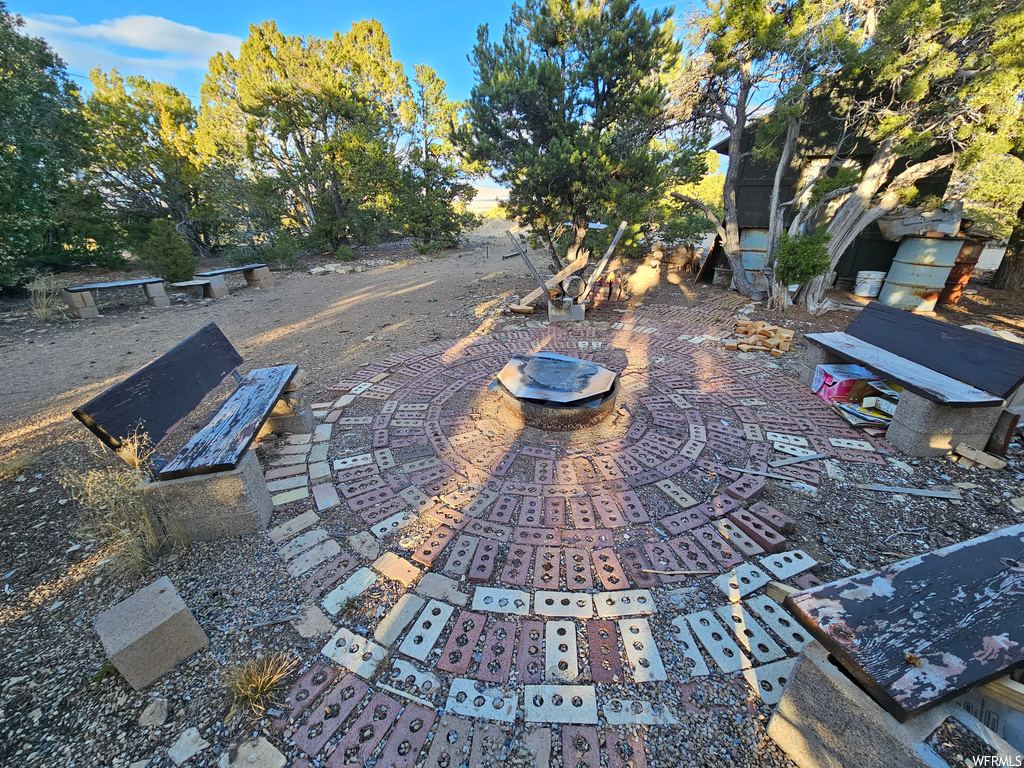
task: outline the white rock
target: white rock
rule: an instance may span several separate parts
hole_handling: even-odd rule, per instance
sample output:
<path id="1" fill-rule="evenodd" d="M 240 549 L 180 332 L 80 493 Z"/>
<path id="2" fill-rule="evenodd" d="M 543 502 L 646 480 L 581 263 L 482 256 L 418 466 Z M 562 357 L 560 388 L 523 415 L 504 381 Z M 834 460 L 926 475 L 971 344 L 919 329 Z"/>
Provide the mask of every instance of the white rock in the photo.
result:
<path id="1" fill-rule="evenodd" d="M 186 730 L 171 747 L 168 751 L 168 755 L 176 765 L 180 765 L 186 762 L 200 752 L 208 748 L 210 744 L 202 738 L 197 728 L 193 727 Z"/>
<path id="2" fill-rule="evenodd" d="M 140 727 L 154 727 L 162 725 L 167 720 L 168 710 L 168 705 L 166 701 L 158 698 L 154 700 L 144 709 L 139 718 L 139 723 Z"/>
<path id="3" fill-rule="evenodd" d="M 230 750 L 220 755 L 219 768 L 284 768 L 287 761 L 284 755 L 264 738 L 260 737 L 257 741 L 246 741 L 239 745 L 234 760 L 231 760 L 231 754 L 236 750 Z"/>

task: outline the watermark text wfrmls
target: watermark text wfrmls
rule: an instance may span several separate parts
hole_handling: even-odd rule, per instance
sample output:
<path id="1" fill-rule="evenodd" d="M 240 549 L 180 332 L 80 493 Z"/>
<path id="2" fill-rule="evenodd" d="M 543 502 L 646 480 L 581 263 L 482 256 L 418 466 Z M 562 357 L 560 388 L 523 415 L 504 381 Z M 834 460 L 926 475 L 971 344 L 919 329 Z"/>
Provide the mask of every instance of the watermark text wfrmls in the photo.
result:
<path id="1" fill-rule="evenodd" d="M 1005 755 L 986 755 L 972 758 L 968 763 L 976 768 L 1021 768 L 1024 764 L 1024 758 L 1020 755 L 1013 756 Z"/>

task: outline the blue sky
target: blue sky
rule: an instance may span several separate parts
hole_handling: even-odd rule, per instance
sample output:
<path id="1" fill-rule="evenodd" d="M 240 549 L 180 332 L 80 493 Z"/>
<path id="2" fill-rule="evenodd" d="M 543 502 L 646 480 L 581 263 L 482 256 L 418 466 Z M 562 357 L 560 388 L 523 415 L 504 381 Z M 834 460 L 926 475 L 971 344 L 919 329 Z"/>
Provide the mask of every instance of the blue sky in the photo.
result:
<path id="1" fill-rule="evenodd" d="M 198 102 L 199 90 L 210 55 L 228 49 L 236 53 L 250 23 L 273 19 L 285 34 L 330 37 L 336 29 L 346 31 L 353 22 L 366 18 L 379 19 L 392 43 L 392 55 L 406 66 L 411 77 L 413 64 L 428 63 L 447 81 L 449 98 L 467 99 L 473 83 L 472 69 L 466 58 L 475 43 L 478 25 L 489 23 L 492 37 L 500 33 L 510 14 L 512 0 L 382 0 L 371 2 L 325 2 L 315 0 L 298 3 L 264 2 L 199 3 L 194 0 L 155 3 L 150 0 L 101 0 L 85 6 L 68 0 L 8 0 L 8 10 L 26 18 L 26 33 L 45 38 L 67 63 L 70 72 L 85 76 L 93 66 L 116 67 L 124 74 L 140 74 L 174 85 Z M 648 0 L 641 7 L 658 8 L 667 4 Z M 676 6 L 692 4 L 687 0 Z"/>

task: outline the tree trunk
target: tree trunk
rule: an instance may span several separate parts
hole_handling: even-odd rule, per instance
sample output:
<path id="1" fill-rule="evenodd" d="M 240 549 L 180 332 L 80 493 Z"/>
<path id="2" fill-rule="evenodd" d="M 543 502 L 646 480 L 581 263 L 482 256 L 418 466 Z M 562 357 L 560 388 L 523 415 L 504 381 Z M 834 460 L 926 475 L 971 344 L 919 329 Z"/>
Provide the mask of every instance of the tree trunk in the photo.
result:
<path id="1" fill-rule="evenodd" d="M 201 259 L 207 259 L 212 258 L 213 254 L 204 242 L 201 231 L 195 222 L 187 217 L 185 217 L 175 222 L 175 226 L 178 233 L 188 244 L 195 255 Z"/>
<path id="2" fill-rule="evenodd" d="M 587 251 L 583 245 L 584 240 L 589 230 L 589 222 L 582 222 L 584 223 L 574 225 L 574 243 L 569 247 L 567 255 L 568 261 L 571 262 L 577 258 L 581 253 Z"/>
<path id="3" fill-rule="evenodd" d="M 767 266 L 774 267 L 774 255 L 783 226 L 785 212 L 781 204 L 781 193 L 782 183 L 794 155 L 800 130 L 800 119 L 792 116 L 789 121 L 780 159 L 776 169 L 769 209 L 769 225 L 767 239 Z M 783 310 L 790 305 L 788 286 L 774 279 L 769 286 L 769 303 L 774 309 Z"/>
<path id="4" fill-rule="evenodd" d="M 991 284 L 994 289 L 1007 290 L 1024 288 L 1024 203 L 1018 211 L 1018 219 L 1010 236 L 1005 253 Z"/>

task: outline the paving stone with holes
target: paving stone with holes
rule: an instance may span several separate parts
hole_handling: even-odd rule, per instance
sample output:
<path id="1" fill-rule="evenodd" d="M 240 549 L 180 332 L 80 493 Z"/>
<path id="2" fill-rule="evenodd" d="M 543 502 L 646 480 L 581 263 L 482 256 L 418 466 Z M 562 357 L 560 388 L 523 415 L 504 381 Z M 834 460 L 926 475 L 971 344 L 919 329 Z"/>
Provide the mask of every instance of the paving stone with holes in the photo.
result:
<path id="1" fill-rule="evenodd" d="M 305 530 L 317 524 L 320 519 L 316 512 L 312 511 L 307 511 L 274 528 L 269 531 L 269 536 L 272 542 L 277 544 L 300 533 Z"/>
<path id="2" fill-rule="evenodd" d="M 723 672 L 730 673 L 751 666 L 750 662 L 737 645 L 729 636 L 712 611 L 707 610 L 687 615 L 685 619 L 693 633 L 704 648 Z"/>
<path id="3" fill-rule="evenodd" d="M 575 622 L 567 620 L 545 622 L 545 680 L 551 682 L 568 683 L 575 682 L 579 676 L 579 654 L 577 642 Z"/>
<path id="4" fill-rule="evenodd" d="M 728 518 L 724 518 L 713 522 L 715 528 L 734 550 L 747 557 L 765 553 L 763 549 Z"/>
<path id="5" fill-rule="evenodd" d="M 627 658 L 636 682 L 645 682 L 658 681 L 667 679 L 667 674 L 648 622 L 646 619 L 639 618 L 619 619 L 618 624 Z"/>
<path id="6" fill-rule="evenodd" d="M 679 558 L 674 549 L 667 543 L 650 543 L 645 545 L 644 549 L 659 579 L 666 584 L 692 581 L 693 575 L 680 572 L 696 570 L 704 571 L 704 567 L 696 568 L 690 568 Z"/>
<path id="7" fill-rule="evenodd" d="M 647 590 L 628 590 L 621 591 L 597 593 L 593 597 L 598 616 L 609 618 L 614 618 L 626 616 L 649 615 L 656 613 L 657 609 L 651 592 Z"/>
<path id="8" fill-rule="evenodd" d="M 605 619 L 589 620 L 586 628 L 592 678 L 595 682 L 604 683 L 616 682 L 622 679 L 623 668 L 618 646 L 616 626 L 613 621 Z"/>
<path id="9" fill-rule="evenodd" d="M 639 547 L 633 546 L 617 547 L 620 563 L 631 581 L 642 589 L 650 589 L 660 585 L 661 581 L 658 575 L 650 572 L 654 570 L 653 566 L 647 556 Z"/>
<path id="10" fill-rule="evenodd" d="M 344 628 L 338 630 L 326 646 L 322 649 L 323 654 L 335 661 L 343 667 L 365 679 L 371 678 L 380 662 L 385 658 L 386 652 L 383 647 Z"/>
<path id="11" fill-rule="evenodd" d="M 543 681 L 543 652 L 542 648 L 544 627 L 544 622 L 529 620 L 524 620 L 521 625 L 515 662 L 518 682 L 526 684 L 535 684 Z"/>
<path id="12" fill-rule="evenodd" d="M 561 547 L 536 547 L 533 574 L 533 586 L 538 589 L 555 590 L 559 587 L 559 582 L 561 555 Z"/>
<path id="13" fill-rule="evenodd" d="M 306 577 L 300 587 L 305 593 L 314 598 L 319 598 L 352 570 L 358 563 L 358 557 L 349 551 L 341 551 Z"/>
<path id="14" fill-rule="evenodd" d="M 455 532 L 444 524 L 433 531 L 413 554 L 412 559 L 427 568 L 431 567 L 433 563 L 441 554 L 446 546 L 455 540 Z"/>
<path id="15" fill-rule="evenodd" d="M 748 510 L 740 510 L 729 515 L 729 521 L 750 538 L 767 553 L 773 553 L 778 551 L 786 544 L 786 539 L 778 533 L 774 529 Z"/>
<path id="16" fill-rule="evenodd" d="M 378 576 L 368 568 L 363 567 L 357 570 L 343 583 L 330 592 L 322 601 L 323 608 L 332 615 L 336 615 L 347 607 L 348 602 L 355 599 L 376 582 Z"/>
<path id="17" fill-rule="evenodd" d="M 369 689 L 366 684 L 351 674 L 345 674 L 324 699 L 320 706 L 310 711 L 310 715 L 305 722 L 300 725 L 292 737 L 295 744 L 311 757 L 316 757 L 330 739 L 358 706 Z"/>
<path id="18" fill-rule="evenodd" d="M 722 568 L 727 569 L 734 567 L 744 561 L 741 554 L 730 546 L 727 540 L 722 536 L 714 525 L 710 524 L 696 529 L 690 534 L 705 551 L 709 553 L 712 557 Z"/>
<path id="19" fill-rule="evenodd" d="M 374 632 L 374 640 L 384 646 L 390 646 L 394 643 L 424 605 L 426 601 L 418 596 L 407 592 L 399 598 L 391 609 L 378 622 Z"/>
<path id="20" fill-rule="evenodd" d="M 605 741 L 605 751 L 608 763 L 608 768 L 647 768 L 648 764 L 645 745 L 641 734 L 628 734 L 624 736 L 613 730 L 608 729 L 603 732 Z"/>
<path id="21" fill-rule="evenodd" d="M 765 595 L 760 595 L 746 600 L 746 606 L 758 616 L 766 627 L 794 651 L 798 651 L 810 641 L 811 637 L 782 607 Z"/>
<path id="22" fill-rule="evenodd" d="M 457 617 L 452 631 L 442 651 L 437 667 L 444 671 L 460 675 L 465 674 L 473 660 L 473 655 L 486 621 L 486 617 L 481 614 L 473 613 L 469 611 L 462 611 Z"/>
<path id="23" fill-rule="evenodd" d="M 496 613 L 507 613 L 521 615 L 529 615 L 531 598 L 528 592 L 517 590 L 482 587 L 477 587 L 474 592 L 472 606 L 474 611 L 482 611 Z"/>
<path id="24" fill-rule="evenodd" d="M 465 575 L 468 571 L 480 539 L 475 536 L 464 534 L 459 536 L 454 545 L 449 548 L 449 557 L 443 569 L 443 573 L 456 577 Z"/>
<path id="25" fill-rule="evenodd" d="M 377 748 L 396 719 L 402 706 L 398 701 L 384 693 L 376 693 L 370 700 L 357 719 L 351 724 L 326 763 L 329 768 L 354 765 L 364 765 L 366 760 Z"/>
<path id="26" fill-rule="evenodd" d="M 673 637 L 675 641 L 673 649 L 681 655 L 683 665 L 690 677 L 697 677 L 710 675 L 710 671 L 704 659 L 698 649 L 697 644 L 692 635 L 685 617 L 680 616 L 673 619 L 674 632 Z"/>
<path id="27" fill-rule="evenodd" d="M 382 753 L 375 763 L 383 768 L 412 768 L 417 764 L 421 752 L 437 716 L 431 709 L 415 704 L 409 704 L 404 709 L 389 736 Z"/>
<path id="28" fill-rule="evenodd" d="M 518 692 L 514 689 L 506 689 L 499 687 L 488 686 L 478 681 L 464 678 L 453 678 L 445 707 L 449 711 L 468 717 L 509 722 L 514 722 L 517 716 L 519 700 Z"/>
<path id="29" fill-rule="evenodd" d="M 411 657 L 422 661 L 426 660 L 441 634 L 448 620 L 454 611 L 453 607 L 445 603 L 431 599 L 423 609 L 407 633 L 405 638 L 399 646 L 399 651 Z"/>
<path id="30" fill-rule="evenodd" d="M 787 534 L 795 532 L 796 528 L 795 521 L 790 517 L 780 512 L 764 502 L 757 502 L 749 507 L 748 511 L 752 513 L 782 534 Z"/>
<path id="31" fill-rule="evenodd" d="M 482 653 L 477 678 L 482 681 L 497 683 L 507 683 L 510 675 L 515 645 L 517 627 L 513 622 L 505 621 L 497 621 L 488 626 L 484 637 Z"/>
<path id="32" fill-rule="evenodd" d="M 766 572 L 748 563 L 744 563 L 713 580 L 716 586 L 730 601 L 735 602 L 755 591 L 769 582 L 771 578 Z"/>
<path id="33" fill-rule="evenodd" d="M 691 532 L 669 540 L 665 543 L 677 557 L 681 566 L 679 570 L 690 572 L 694 575 L 719 573 L 719 569 L 696 542 L 695 532 Z M 667 583 L 676 583 L 687 580 L 689 576 L 684 577 L 680 574 L 663 574 L 662 579 Z M 661 559 L 665 559 L 664 552 Z M 699 528 L 694 531 L 702 530 Z"/>
<path id="34" fill-rule="evenodd" d="M 580 618 L 591 618 L 594 614 L 593 597 L 589 594 L 558 592 L 537 590 L 534 597 L 534 613 L 545 616 Z"/>
<path id="35" fill-rule="evenodd" d="M 596 728 L 591 726 L 583 726 L 565 725 L 562 729 L 562 753 L 563 765 L 575 768 L 601 768 L 601 755 L 599 734 Z"/>
<path id="36" fill-rule="evenodd" d="M 778 704 L 786 684 L 790 678 L 798 658 L 788 658 L 751 669 L 744 670 L 743 675 L 750 687 L 756 692 L 764 704 L 771 706 Z"/>
<path id="37" fill-rule="evenodd" d="M 592 529 L 596 527 L 596 513 L 589 497 L 573 497 L 569 499 L 569 509 L 573 524 L 575 528 Z"/>
<path id="38" fill-rule="evenodd" d="M 390 670 L 380 679 L 390 681 L 395 684 L 405 687 L 408 691 L 394 689 L 401 694 L 411 693 L 421 697 L 432 697 L 440 690 L 441 682 L 436 676 L 415 666 L 412 662 L 401 658 L 392 659 Z"/>
<path id="39" fill-rule="evenodd" d="M 762 557 L 759 561 L 762 567 L 778 579 L 788 579 L 817 565 L 817 561 L 800 549 L 780 552 Z"/>
<path id="40" fill-rule="evenodd" d="M 590 553 L 583 549 L 577 548 L 564 548 L 566 589 L 573 591 L 589 591 L 593 589 L 593 580 Z"/>
<path id="41" fill-rule="evenodd" d="M 467 758 L 470 748 L 473 724 L 471 720 L 466 719 L 450 714 L 443 714 L 424 764 L 424 768 L 461 768 Z"/>
<path id="42" fill-rule="evenodd" d="M 323 528 L 313 528 L 298 536 L 294 537 L 278 548 L 278 552 L 283 560 L 290 560 L 316 545 L 325 541 L 329 538 L 329 534 Z"/>
<path id="43" fill-rule="evenodd" d="M 480 582 L 488 581 L 492 576 L 496 566 L 499 549 L 499 542 L 486 538 L 479 541 L 466 578 L 471 581 Z"/>
<path id="44" fill-rule="evenodd" d="M 594 568 L 605 589 L 612 590 L 629 589 L 630 585 L 613 549 L 595 549 L 592 553 Z"/>
<path id="45" fill-rule="evenodd" d="M 580 724 L 597 724 L 598 716 L 595 690 L 593 686 L 573 685 L 525 685 L 524 689 L 525 717 L 527 722 Z"/>
<path id="46" fill-rule="evenodd" d="M 317 661 L 295 684 L 283 698 L 282 709 L 289 712 L 288 716 L 283 715 L 275 719 L 272 724 L 272 730 L 276 733 L 280 733 L 289 719 L 296 722 L 301 716 L 335 680 L 339 673 L 334 667 L 322 661 Z"/>
<path id="47" fill-rule="evenodd" d="M 725 626 L 733 633 L 746 653 L 758 663 L 763 664 L 785 657 L 786 653 L 754 618 L 750 612 L 745 610 L 742 603 L 733 603 L 727 606 L 717 607 L 716 612 Z"/>

